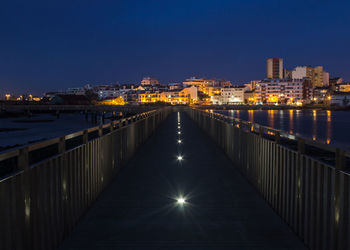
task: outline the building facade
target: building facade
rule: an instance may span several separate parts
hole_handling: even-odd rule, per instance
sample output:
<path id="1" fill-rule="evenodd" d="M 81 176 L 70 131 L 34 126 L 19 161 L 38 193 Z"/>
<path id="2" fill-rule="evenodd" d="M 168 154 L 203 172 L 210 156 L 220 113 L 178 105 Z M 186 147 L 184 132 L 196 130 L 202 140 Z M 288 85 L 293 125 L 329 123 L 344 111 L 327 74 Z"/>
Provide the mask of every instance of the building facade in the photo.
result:
<path id="1" fill-rule="evenodd" d="M 193 104 L 197 102 L 198 98 L 198 92 L 197 87 L 193 86 L 192 86 L 185 88 L 171 91 L 163 92 L 161 93 L 160 100 L 162 102 L 169 103 L 173 105 L 180 104 Z"/>
<path id="2" fill-rule="evenodd" d="M 284 72 L 283 69 L 283 59 L 279 58 L 268 58 L 267 61 L 267 78 L 270 79 L 282 79 L 283 77 Z"/>
<path id="3" fill-rule="evenodd" d="M 244 102 L 244 94 L 247 89 L 247 87 L 245 86 L 234 86 L 232 87 L 226 87 L 221 89 L 221 95 L 223 104 L 231 104 L 229 103 L 243 104 Z"/>
<path id="4" fill-rule="evenodd" d="M 309 79 L 305 78 L 306 79 L 274 79 L 266 80 L 262 81 L 256 85 L 255 97 L 257 103 L 268 104 L 296 104 L 303 103 L 311 101 L 312 95 L 311 83 Z"/>
<path id="5" fill-rule="evenodd" d="M 323 71 L 323 86 L 329 86 L 329 82 L 330 78 L 329 72 Z"/>
<path id="6" fill-rule="evenodd" d="M 350 92 L 350 83 L 340 83 L 335 85 L 335 90 L 339 92 Z"/>
<path id="7" fill-rule="evenodd" d="M 314 87 L 313 90 L 313 96 L 312 101 L 315 103 L 323 103 L 327 100 L 327 96 L 328 96 L 330 91 L 328 87 Z"/>
<path id="8" fill-rule="evenodd" d="M 142 93 L 138 94 L 138 102 L 141 103 L 153 103 L 160 102 L 161 95 L 162 94 L 158 92 L 160 91 L 145 91 Z"/>
<path id="9" fill-rule="evenodd" d="M 308 78 L 311 80 L 311 84 L 313 87 L 317 87 L 328 86 L 329 84 L 329 75 L 328 73 L 323 71 L 323 66 L 312 67 L 308 66 L 297 66 L 292 72 L 292 79 L 299 79 Z"/>
<path id="10" fill-rule="evenodd" d="M 174 105 L 179 104 L 191 104 L 195 103 L 198 99 L 198 92 L 196 87 L 192 86 L 189 87 L 180 89 L 164 91 L 165 92 L 157 91 L 145 91 L 142 93 L 138 94 L 138 99 L 139 103 L 155 103 L 160 102 L 172 104 Z"/>
<path id="11" fill-rule="evenodd" d="M 210 79 L 193 77 L 185 80 L 183 83 L 184 86 L 194 86 L 198 88 L 198 92 L 199 91 L 207 95 L 211 96 L 211 91 L 214 89 L 218 89 L 223 87 L 227 87 L 231 86 L 231 82 L 223 79 Z"/>
<path id="12" fill-rule="evenodd" d="M 141 85 L 144 86 L 155 85 L 159 85 L 159 81 L 156 78 L 148 76 L 149 77 L 144 77 L 141 82 Z"/>

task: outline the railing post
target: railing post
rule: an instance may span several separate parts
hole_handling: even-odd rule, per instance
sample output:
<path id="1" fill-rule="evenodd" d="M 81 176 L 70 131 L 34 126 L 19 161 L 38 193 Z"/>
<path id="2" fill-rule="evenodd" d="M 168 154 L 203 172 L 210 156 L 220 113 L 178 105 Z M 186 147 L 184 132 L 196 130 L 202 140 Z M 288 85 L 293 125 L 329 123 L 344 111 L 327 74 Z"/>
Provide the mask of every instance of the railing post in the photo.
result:
<path id="1" fill-rule="evenodd" d="M 19 170 L 24 170 L 28 168 L 29 166 L 29 156 L 28 147 L 24 147 L 19 150 L 18 161 L 18 166 Z"/>
<path id="2" fill-rule="evenodd" d="M 239 120 L 239 127 L 241 131 L 245 131 L 242 129 L 244 128 L 244 124 L 242 120 Z"/>
<path id="3" fill-rule="evenodd" d="M 280 133 L 278 130 L 275 134 L 275 143 L 280 144 Z"/>
<path id="4" fill-rule="evenodd" d="M 98 135 L 100 138 L 103 134 L 103 128 L 101 124 L 98 129 Z"/>
<path id="5" fill-rule="evenodd" d="M 264 127 L 260 126 L 259 127 L 259 136 L 262 137 L 264 136 Z"/>
<path id="6" fill-rule="evenodd" d="M 336 160 L 335 165 L 337 170 L 344 170 L 345 166 L 345 151 L 343 149 L 337 148 L 336 147 L 335 160 Z"/>
<path id="7" fill-rule="evenodd" d="M 342 175 L 341 171 L 345 169 L 346 163 L 345 150 L 338 148 L 336 148 L 335 157 L 335 164 L 336 172 L 335 170 L 334 195 L 334 249 L 343 249 L 344 245 L 343 240 L 344 242 L 344 221 L 340 219 L 344 217 L 344 207 L 345 205 L 343 200 L 344 192 L 342 189 L 344 188 L 342 181 Z"/>
<path id="8" fill-rule="evenodd" d="M 66 150 L 66 146 L 65 137 L 63 136 L 64 137 L 60 137 L 58 145 L 58 152 L 59 154 L 63 154 Z"/>
<path id="9" fill-rule="evenodd" d="M 84 130 L 83 133 L 83 144 L 87 144 L 88 142 L 88 130 Z"/>
<path id="10" fill-rule="evenodd" d="M 297 139 L 298 145 L 298 153 L 303 154 L 305 153 L 305 140 L 301 138 L 299 138 Z"/>

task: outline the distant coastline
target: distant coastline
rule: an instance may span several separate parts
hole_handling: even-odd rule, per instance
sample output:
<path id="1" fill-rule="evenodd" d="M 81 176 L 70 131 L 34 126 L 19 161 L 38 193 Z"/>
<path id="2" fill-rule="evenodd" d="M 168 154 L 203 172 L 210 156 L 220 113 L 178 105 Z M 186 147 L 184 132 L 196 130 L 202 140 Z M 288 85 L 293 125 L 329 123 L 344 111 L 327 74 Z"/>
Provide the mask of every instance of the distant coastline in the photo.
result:
<path id="1" fill-rule="evenodd" d="M 350 111 L 350 107 L 340 107 L 320 105 L 312 105 L 300 106 L 278 105 L 194 105 L 191 107 L 202 109 L 223 110 L 292 110 L 290 109 L 299 110 L 323 110 L 342 111 Z"/>

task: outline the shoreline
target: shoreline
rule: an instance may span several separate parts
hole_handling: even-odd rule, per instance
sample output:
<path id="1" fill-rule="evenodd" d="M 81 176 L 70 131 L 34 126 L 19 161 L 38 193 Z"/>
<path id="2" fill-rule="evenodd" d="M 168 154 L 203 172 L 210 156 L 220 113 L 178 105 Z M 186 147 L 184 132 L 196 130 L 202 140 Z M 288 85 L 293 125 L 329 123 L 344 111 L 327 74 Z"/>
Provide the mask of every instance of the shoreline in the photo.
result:
<path id="1" fill-rule="evenodd" d="M 306 106 L 299 106 L 301 107 L 282 105 L 194 105 L 191 107 L 201 109 L 223 110 L 317 110 L 344 111 L 350 111 L 350 107 L 331 107 L 322 105 Z"/>

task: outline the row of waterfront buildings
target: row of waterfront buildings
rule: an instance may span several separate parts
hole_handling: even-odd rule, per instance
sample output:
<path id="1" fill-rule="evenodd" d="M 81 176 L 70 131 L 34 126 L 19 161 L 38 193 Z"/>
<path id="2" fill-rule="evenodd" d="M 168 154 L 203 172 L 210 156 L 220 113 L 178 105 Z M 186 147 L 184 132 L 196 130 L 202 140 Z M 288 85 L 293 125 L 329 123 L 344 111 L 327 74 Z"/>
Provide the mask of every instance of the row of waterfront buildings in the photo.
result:
<path id="1" fill-rule="evenodd" d="M 313 67 L 307 66 L 299 66 L 292 70 L 288 70 L 283 67 L 283 59 L 277 58 L 268 58 L 266 65 L 266 78 L 263 80 L 251 81 L 245 84 L 234 85 L 229 81 L 221 79 L 210 79 L 194 77 L 188 79 L 180 83 L 160 84 L 156 78 L 150 77 L 144 77 L 139 84 L 131 84 L 127 85 L 123 84 L 101 85 L 94 86 L 88 85 L 84 87 L 74 88 L 70 88 L 65 91 L 55 92 L 50 92 L 45 94 L 45 99 L 57 104 L 77 101 L 84 102 L 91 100 L 101 103 L 114 105 L 133 104 L 165 103 L 172 104 L 218 104 L 222 105 L 229 104 L 275 104 L 298 105 L 317 103 L 346 106 L 350 104 L 350 83 L 344 83 L 342 79 L 338 77 L 330 78 L 329 73 L 325 71 L 322 66 Z"/>

